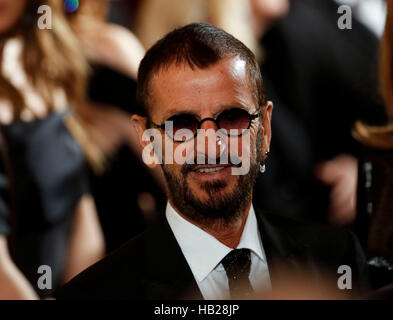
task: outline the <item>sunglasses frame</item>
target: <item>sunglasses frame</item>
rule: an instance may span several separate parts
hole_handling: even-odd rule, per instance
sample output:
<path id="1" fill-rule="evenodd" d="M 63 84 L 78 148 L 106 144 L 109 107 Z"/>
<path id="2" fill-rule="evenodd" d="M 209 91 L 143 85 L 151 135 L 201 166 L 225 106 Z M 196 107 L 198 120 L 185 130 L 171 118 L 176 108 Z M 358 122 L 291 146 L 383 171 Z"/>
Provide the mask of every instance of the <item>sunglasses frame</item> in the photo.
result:
<path id="1" fill-rule="evenodd" d="M 236 135 L 226 134 L 228 136 L 239 136 L 243 135 L 246 131 L 250 129 L 253 120 L 257 119 L 260 115 L 260 111 L 259 110 L 257 114 L 251 114 L 247 111 L 245 109 L 239 108 L 233 108 L 231 109 L 225 110 L 220 113 L 217 117 L 216 119 L 209 117 L 200 120 L 198 123 L 197 129 L 193 137 L 185 140 L 175 140 L 175 138 L 170 136 L 166 130 L 165 129 L 165 123 L 160 125 L 156 124 L 153 122 L 151 122 L 155 128 L 159 129 L 164 130 L 168 137 L 174 141 L 175 142 L 187 142 L 193 140 L 198 134 L 198 132 L 205 121 L 213 121 L 219 131 L 221 128 L 219 125 L 218 120 L 219 118 L 224 112 L 232 110 L 237 109 L 241 110 L 247 113 L 249 118 L 249 123 L 247 128 L 241 133 Z M 169 117 L 165 122 L 169 121 L 169 119 L 173 117 L 173 116 Z M 195 116 L 193 117 L 197 119 Z"/>

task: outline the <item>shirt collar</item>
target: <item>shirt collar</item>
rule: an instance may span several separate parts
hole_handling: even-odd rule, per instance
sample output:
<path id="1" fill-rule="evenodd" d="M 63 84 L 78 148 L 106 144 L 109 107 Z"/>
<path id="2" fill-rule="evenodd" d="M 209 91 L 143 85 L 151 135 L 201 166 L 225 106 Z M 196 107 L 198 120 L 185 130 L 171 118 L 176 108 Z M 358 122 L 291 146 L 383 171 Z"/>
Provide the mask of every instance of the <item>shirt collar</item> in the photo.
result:
<path id="1" fill-rule="evenodd" d="M 214 237 L 188 221 L 178 214 L 168 201 L 166 209 L 166 217 L 174 235 L 187 261 L 196 280 L 199 282 L 203 281 L 217 266 L 221 261 L 232 249 L 224 245 Z M 251 205 L 238 248 L 240 249 L 245 248 L 249 249 L 264 262 L 265 258 L 259 233 L 254 209 Z"/>

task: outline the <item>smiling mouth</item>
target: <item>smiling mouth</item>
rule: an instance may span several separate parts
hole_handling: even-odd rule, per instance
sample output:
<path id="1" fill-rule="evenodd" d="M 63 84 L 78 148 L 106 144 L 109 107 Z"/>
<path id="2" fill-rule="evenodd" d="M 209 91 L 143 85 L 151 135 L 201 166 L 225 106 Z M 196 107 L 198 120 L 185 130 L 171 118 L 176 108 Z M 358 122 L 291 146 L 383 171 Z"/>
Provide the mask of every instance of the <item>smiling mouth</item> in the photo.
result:
<path id="1" fill-rule="evenodd" d="M 202 168 L 195 170 L 195 172 L 200 173 L 209 174 L 216 173 L 228 167 L 224 166 L 219 166 L 221 167 L 206 168 Z"/>
<path id="2" fill-rule="evenodd" d="M 211 175 L 213 175 L 219 173 L 224 170 L 233 167 L 233 165 L 230 165 L 217 164 L 213 165 L 200 165 L 193 169 L 191 172 L 198 174 Z"/>

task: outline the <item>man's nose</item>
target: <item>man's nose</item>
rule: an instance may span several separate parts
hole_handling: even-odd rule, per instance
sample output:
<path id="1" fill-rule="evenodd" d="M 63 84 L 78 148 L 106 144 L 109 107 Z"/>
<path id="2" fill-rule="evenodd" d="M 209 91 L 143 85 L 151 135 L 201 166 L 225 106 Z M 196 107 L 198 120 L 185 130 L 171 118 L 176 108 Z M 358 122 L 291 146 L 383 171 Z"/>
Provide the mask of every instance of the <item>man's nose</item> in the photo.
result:
<path id="1" fill-rule="evenodd" d="M 210 159 L 219 159 L 225 148 L 223 144 L 219 134 L 217 134 L 218 128 L 216 124 L 213 120 L 208 119 L 202 123 L 198 137 L 197 153 L 202 155 L 202 153 Z"/>
<path id="2" fill-rule="evenodd" d="M 205 118 L 205 120 L 201 125 L 201 129 L 204 129 L 206 131 L 209 129 L 216 131 L 218 130 L 218 128 L 213 118 Z"/>

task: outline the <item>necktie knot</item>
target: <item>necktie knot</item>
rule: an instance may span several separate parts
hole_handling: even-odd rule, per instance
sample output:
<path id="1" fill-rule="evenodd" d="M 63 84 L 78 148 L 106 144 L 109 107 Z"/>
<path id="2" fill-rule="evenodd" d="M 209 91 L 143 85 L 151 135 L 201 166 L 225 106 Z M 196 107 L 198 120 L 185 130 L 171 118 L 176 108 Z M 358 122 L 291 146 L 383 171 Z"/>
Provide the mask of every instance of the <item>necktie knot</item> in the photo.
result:
<path id="1" fill-rule="evenodd" d="M 236 299 L 241 299 L 248 298 L 253 292 L 249 279 L 250 268 L 251 264 L 251 253 L 249 249 L 234 249 L 223 258 L 222 263 L 227 275 L 231 298 Z"/>

